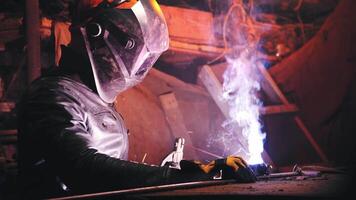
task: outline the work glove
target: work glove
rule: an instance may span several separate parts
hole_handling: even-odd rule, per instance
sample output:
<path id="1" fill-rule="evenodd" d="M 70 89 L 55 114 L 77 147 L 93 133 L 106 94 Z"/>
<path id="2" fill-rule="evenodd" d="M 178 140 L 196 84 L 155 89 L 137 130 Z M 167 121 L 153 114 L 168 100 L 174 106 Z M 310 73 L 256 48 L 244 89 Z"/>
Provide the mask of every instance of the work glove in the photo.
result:
<path id="1" fill-rule="evenodd" d="M 183 172 L 193 172 L 202 174 L 211 179 L 219 173 L 222 172 L 221 177 L 223 179 L 234 179 L 238 182 L 246 183 L 251 182 L 256 182 L 256 177 L 254 173 L 245 161 L 241 157 L 233 156 L 229 156 L 224 159 L 219 159 L 212 161 L 207 164 L 205 164 L 199 161 L 182 160 L 180 163 L 180 167 Z"/>

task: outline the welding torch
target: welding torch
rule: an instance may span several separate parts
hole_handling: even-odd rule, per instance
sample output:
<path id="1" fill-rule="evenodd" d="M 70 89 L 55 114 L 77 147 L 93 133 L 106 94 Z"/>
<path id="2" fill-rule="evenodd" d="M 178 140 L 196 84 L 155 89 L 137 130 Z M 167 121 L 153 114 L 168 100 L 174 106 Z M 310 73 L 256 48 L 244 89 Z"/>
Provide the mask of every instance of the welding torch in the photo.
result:
<path id="1" fill-rule="evenodd" d="M 271 173 L 272 169 L 272 166 L 264 163 L 259 164 L 249 165 L 248 170 L 252 171 L 255 176 L 256 176 L 257 180 L 263 180 L 275 178 L 283 178 L 287 177 L 300 176 L 315 177 L 320 175 L 320 171 L 309 171 L 303 170 L 297 165 L 294 166 L 291 172 L 273 173 Z M 183 154 L 185 141 L 184 138 L 180 137 L 176 139 L 174 149 L 166 158 L 162 161 L 161 166 L 166 166 L 166 165 L 172 168 L 180 169 L 180 162 L 183 158 Z M 221 173 L 220 171 L 220 174 L 214 177 L 215 180 L 218 180 L 222 178 Z M 200 149 L 195 148 L 196 150 L 200 150 L 201 151 Z"/>

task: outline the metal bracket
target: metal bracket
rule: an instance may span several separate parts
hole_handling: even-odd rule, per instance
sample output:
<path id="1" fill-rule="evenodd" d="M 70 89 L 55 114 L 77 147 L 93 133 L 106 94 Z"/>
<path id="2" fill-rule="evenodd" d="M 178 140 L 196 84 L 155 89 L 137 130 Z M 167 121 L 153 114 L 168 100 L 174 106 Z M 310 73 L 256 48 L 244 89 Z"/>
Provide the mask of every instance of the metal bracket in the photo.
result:
<path id="1" fill-rule="evenodd" d="M 175 146 L 173 151 L 161 162 L 161 166 L 168 166 L 171 168 L 181 169 L 180 168 L 180 162 L 183 158 L 183 154 L 185 139 L 181 137 L 177 138 L 176 139 Z"/>

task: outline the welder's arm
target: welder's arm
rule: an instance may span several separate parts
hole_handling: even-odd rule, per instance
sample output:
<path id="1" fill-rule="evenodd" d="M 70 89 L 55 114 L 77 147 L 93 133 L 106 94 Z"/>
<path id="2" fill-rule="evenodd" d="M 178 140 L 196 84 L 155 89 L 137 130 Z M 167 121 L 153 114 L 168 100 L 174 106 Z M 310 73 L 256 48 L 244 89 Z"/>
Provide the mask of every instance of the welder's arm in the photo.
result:
<path id="1" fill-rule="evenodd" d="M 74 99 L 62 95 L 44 94 L 29 100 L 25 106 L 28 117 L 27 121 L 31 126 L 36 138 L 43 149 L 45 159 L 48 163 L 64 182 L 68 187 L 73 189 L 78 192 L 90 192 L 128 188 L 151 185 L 163 184 L 199 178 L 191 174 L 184 173 L 167 167 L 150 166 L 118 159 L 100 153 L 96 150 L 87 146 L 91 138 L 86 127 L 84 120 L 84 114 L 78 102 Z"/>

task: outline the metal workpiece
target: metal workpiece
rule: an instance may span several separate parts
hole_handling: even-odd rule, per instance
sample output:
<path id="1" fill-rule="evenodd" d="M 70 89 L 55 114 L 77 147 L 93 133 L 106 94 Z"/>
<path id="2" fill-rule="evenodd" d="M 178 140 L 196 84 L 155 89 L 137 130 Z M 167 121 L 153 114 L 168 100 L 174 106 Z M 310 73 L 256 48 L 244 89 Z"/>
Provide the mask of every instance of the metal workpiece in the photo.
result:
<path id="1" fill-rule="evenodd" d="M 302 168 L 297 165 L 294 165 L 293 169 L 289 172 L 273 173 L 266 174 L 257 176 L 258 181 L 259 180 L 262 180 L 278 178 L 284 178 L 298 176 L 315 177 L 317 177 L 321 175 L 321 173 L 320 171 L 308 170 L 302 170 Z"/>
<path id="2" fill-rule="evenodd" d="M 272 171 L 272 166 L 270 165 L 264 164 L 266 163 L 260 163 L 262 164 L 249 165 L 249 166 L 256 176 L 258 176 L 269 175 Z"/>

